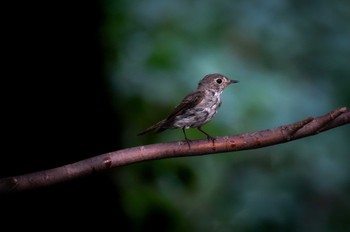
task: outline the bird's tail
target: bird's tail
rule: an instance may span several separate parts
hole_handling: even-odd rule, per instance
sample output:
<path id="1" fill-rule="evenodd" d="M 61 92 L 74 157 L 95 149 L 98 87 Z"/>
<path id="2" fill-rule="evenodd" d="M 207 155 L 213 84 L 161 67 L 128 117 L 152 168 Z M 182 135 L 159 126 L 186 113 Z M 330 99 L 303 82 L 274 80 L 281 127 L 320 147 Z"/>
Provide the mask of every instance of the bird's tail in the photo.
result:
<path id="1" fill-rule="evenodd" d="M 158 132 L 160 132 L 166 129 L 164 128 L 162 128 L 163 123 L 164 125 L 165 120 L 163 120 L 149 127 L 137 134 L 139 136 L 153 131 Z"/>

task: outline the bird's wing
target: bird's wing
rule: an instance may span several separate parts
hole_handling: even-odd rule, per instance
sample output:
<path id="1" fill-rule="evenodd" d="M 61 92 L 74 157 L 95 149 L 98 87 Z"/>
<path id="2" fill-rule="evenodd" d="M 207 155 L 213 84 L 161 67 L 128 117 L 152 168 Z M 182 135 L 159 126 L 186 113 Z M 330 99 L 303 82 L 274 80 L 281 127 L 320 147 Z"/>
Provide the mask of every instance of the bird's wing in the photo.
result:
<path id="1" fill-rule="evenodd" d="M 183 114 L 184 114 L 187 109 L 194 107 L 200 103 L 204 97 L 204 92 L 202 91 L 198 91 L 198 90 L 191 93 L 184 97 L 180 104 L 176 106 L 172 113 L 165 119 L 151 126 L 138 134 L 138 135 L 142 135 L 152 131 L 159 132 L 163 131 L 171 127 L 174 121 L 176 116 Z"/>
<path id="2" fill-rule="evenodd" d="M 168 124 L 172 124 L 176 116 L 184 114 L 187 109 L 192 108 L 199 104 L 203 99 L 205 95 L 206 94 L 202 91 L 195 91 L 191 93 L 184 97 L 180 104 L 176 106 L 172 113 L 165 119 L 165 122 L 163 122 L 164 127 L 165 126 Z"/>

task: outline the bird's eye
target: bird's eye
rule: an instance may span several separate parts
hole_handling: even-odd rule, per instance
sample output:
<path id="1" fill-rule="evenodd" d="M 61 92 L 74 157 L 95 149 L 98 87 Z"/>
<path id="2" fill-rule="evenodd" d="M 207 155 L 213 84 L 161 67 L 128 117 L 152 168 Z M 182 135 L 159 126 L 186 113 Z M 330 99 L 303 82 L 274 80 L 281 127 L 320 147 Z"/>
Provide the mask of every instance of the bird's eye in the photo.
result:
<path id="1" fill-rule="evenodd" d="M 219 84 L 223 83 L 222 82 L 222 79 L 218 79 L 215 81 Z"/>

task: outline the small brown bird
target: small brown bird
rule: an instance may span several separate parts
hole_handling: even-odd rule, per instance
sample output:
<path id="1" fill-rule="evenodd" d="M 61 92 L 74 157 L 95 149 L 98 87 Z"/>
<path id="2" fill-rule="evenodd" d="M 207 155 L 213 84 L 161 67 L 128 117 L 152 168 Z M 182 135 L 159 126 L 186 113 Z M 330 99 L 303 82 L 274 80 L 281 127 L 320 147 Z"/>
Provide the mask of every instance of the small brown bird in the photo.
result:
<path id="1" fill-rule="evenodd" d="M 186 135 L 185 129 L 192 128 L 196 128 L 207 136 L 208 139 L 214 140 L 214 138 L 202 130 L 201 126 L 209 122 L 217 112 L 221 104 L 221 95 L 225 87 L 233 83 L 237 83 L 240 81 L 228 79 L 225 75 L 215 73 L 207 75 L 199 82 L 197 89 L 193 91 L 184 97 L 180 104 L 176 106 L 173 112 L 165 119 L 151 126 L 138 134 L 138 135 L 142 135 L 152 131 L 158 133 L 168 129 L 182 128 L 186 141 L 189 141 Z"/>

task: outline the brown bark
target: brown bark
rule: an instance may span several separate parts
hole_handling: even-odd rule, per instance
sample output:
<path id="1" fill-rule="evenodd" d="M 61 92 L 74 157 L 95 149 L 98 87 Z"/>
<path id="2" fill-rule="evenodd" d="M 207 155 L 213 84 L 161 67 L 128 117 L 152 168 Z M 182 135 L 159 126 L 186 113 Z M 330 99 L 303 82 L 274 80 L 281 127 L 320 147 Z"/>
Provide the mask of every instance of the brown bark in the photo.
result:
<path id="1" fill-rule="evenodd" d="M 206 139 L 198 140 L 194 140 L 189 143 L 182 141 L 171 142 L 134 147 L 102 154 L 97 156 L 70 164 L 55 168 L 28 174 L 4 178 L 0 179 L 0 193 L 13 192 L 42 187 L 66 181 L 96 172 L 115 167 L 149 160 L 162 159 L 174 157 L 194 156 L 253 149 L 274 145 L 291 141 L 323 132 L 330 129 L 350 123 L 350 112 L 346 107 L 342 107 L 319 117 L 312 117 L 290 124 L 271 129 L 238 135 L 218 137 L 214 141 Z"/>

